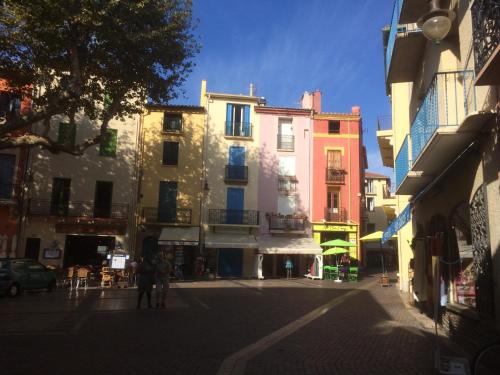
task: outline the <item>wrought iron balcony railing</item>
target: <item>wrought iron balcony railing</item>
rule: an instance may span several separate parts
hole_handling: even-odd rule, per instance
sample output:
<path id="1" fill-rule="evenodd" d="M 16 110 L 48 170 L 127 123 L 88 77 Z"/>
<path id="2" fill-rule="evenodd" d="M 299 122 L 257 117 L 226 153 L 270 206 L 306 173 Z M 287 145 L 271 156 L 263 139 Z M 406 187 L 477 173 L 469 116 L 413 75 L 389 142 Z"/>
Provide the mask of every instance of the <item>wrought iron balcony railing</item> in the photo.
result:
<path id="1" fill-rule="evenodd" d="M 156 224 L 160 223 L 175 224 L 191 224 L 192 220 L 192 209 L 188 208 L 177 208 L 174 210 L 160 210 L 156 207 L 144 207 L 142 214 L 143 222 L 146 224 Z"/>
<path id="2" fill-rule="evenodd" d="M 297 176 L 279 176 L 278 179 L 278 191 L 283 192 L 293 192 L 297 190 L 297 185 L 298 181 L 296 177 Z"/>
<path id="3" fill-rule="evenodd" d="M 347 210 L 344 208 L 340 208 L 326 207 L 325 210 L 325 220 L 329 222 L 346 222 L 347 220 Z"/>
<path id="4" fill-rule="evenodd" d="M 279 150 L 294 151 L 294 136 L 292 135 L 288 135 L 278 134 L 277 137 L 277 147 Z"/>
<path id="5" fill-rule="evenodd" d="M 411 166 L 411 162 L 409 158 L 409 136 L 407 135 L 399 151 L 395 161 L 395 180 L 396 188 L 397 190 L 408 173 Z"/>
<path id="6" fill-rule="evenodd" d="M 259 226 L 259 211 L 253 210 L 243 210 L 221 209 L 209 209 L 209 224 L 215 225 L 220 224 L 238 225 Z"/>
<path id="7" fill-rule="evenodd" d="M 473 31 L 473 40 L 475 59 L 475 71 L 478 75 L 497 49 L 500 43 L 500 2 L 497 0 L 475 0 L 471 8 Z M 497 85 L 500 79 L 497 75 L 496 81 Z M 500 69 L 497 67 L 496 72 Z"/>
<path id="8" fill-rule="evenodd" d="M 303 216 L 291 215 L 285 215 L 272 214 L 268 215 L 269 225 L 269 230 L 297 231 L 304 231 L 307 219 L 307 218 Z"/>
<path id="9" fill-rule="evenodd" d="M 225 182 L 232 182 L 247 183 L 248 181 L 248 166 L 229 165 L 225 165 Z"/>
<path id="10" fill-rule="evenodd" d="M 436 73 L 426 93 L 422 103 L 414 118 L 411 127 L 411 157 L 415 162 L 434 133 L 438 128 L 443 127 L 458 126 L 468 114 L 476 110 L 476 96 L 474 82 L 474 71 L 467 71 Z"/>
<path id="11" fill-rule="evenodd" d="M 8 200 L 17 199 L 20 195 L 20 189 L 21 185 L 18 184 L 0 183 L 0 200 Z"/>
<path id="12" fill-rule="evenodd" d="M 328 168 L 327 166 L 326 171 L 326 183 L 329 184 L 341 184 L 341 185 L 345 184 L 345 176 L 347 172 L 341 168 Z"/>
<path id="13" fill-rule="evenodd" d="M 252 136 L 252 124 L 248 122 L 238 122 L 226 121 L 225 126 L 225 135 L 227 136 L 234 137 L 238 137 L 251 138 Z"/>
<path id="14" fill-rule="evenodd" d="M 73 217 L 101 218 L 122 219 L 128 218 L 128 204 L 113 204 L 109 207 L 96 207 L 92 201 L 71 201 L 58 204 L 47 199 L 31 199 L 29 205 L 29 214 L 35 216 L 50 216 Z"/>

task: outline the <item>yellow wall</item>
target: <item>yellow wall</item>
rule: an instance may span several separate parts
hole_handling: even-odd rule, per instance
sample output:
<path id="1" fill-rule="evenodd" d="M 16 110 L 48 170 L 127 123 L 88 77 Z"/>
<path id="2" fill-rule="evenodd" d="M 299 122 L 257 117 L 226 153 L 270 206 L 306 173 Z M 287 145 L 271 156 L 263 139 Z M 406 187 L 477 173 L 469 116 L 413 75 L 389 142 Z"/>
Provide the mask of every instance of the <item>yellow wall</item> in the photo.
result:
<path id="1" fill-rule="evenodd" d="M 182 112 L 183 131 L 179 134 L 163 133 L 163 110 L 153 109 L 143 114 L 141 136 L 142 136 L 141 163 L 143 174 L 141 182 L 141 207 L 158 207 L 159 181 L 178 181 L 177 208 L 190 208 L 192 212 L 192 225 L 199 225 L 200 217 L 200 203 L 202 183 L 202 156 L 204 125 L 205 117 L 204 113 L 194 113 Z M 179 157 L 177 166 L 166 166 L 162 164 L 163 148 L 163 141 L 172 141 L 179 142 Z M 179 111 L 172 110 L 166 107 L 165 111 L 179 113 Z"/>

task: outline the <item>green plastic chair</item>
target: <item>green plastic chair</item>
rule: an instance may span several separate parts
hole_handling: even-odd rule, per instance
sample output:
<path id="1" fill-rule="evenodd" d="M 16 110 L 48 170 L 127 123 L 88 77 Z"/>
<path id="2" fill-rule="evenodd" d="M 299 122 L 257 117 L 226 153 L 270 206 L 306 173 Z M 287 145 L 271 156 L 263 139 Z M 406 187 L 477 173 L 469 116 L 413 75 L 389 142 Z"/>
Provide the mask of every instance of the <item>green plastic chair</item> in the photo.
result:
<path id="1" fill-rule="evenodd" d="M 350 282 L 357 282 L 358 280 L 358 267 L 349 267 L 348 280 Z"/>
<path id="2" fill-rule="evenodd" d="M 330 266 L 326 265 L 324 266 L 323 267 L 323 278 L 327 280 L 329 280 L 331 278 L 330 273 Z"/>

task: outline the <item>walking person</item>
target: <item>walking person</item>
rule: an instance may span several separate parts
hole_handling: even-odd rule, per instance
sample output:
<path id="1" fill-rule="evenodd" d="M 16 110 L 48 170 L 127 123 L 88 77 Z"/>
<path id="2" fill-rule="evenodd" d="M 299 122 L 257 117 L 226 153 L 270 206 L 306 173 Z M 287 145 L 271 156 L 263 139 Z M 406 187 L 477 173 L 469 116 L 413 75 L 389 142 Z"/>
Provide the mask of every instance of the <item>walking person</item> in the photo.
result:
<path id="1" fill-rule="evenodd" d="M 288 255 L 285 261 L 285 266 L 287 277 L 287 279 L 290 279 L 292 277 L 293 263 L 290 257 Z"/>
<path id="2" fill-rule="evenodd" d="M 152 308 L 151 301 L 151 295 L 154 279 L 154 267 L 152 263 L 149 259 L 143 259 L 141 263 L 139 264 L 137 269 L 138 279 L 138 294 L 137 309 L 141 309 L 141 301 L 144 294 L 146 292 L 148 303 L 148 308 Z"/>
<path id="3" fill-rule="evenodd" d="M 156 264 L 155 271 L 156 297 L 156 308 L 160 307 L 165 308 L 165 300 L 168 292 L 169 286 L 169 277 L 171 270 L 171 266 L 170 262 L 166 258 L 163 252 L 159 254 Z"/>

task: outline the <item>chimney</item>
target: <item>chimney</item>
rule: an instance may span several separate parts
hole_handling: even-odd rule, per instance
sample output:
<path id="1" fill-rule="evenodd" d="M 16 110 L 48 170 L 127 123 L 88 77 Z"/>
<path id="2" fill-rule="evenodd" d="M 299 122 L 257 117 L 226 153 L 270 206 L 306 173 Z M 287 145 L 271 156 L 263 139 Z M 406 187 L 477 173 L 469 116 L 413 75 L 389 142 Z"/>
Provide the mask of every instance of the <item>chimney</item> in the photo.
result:
<path id="1" fill-rule="evenodd" d="M 361 111 L 360 106 L 352 106 L 352 114 L 359 115 L 361 114 Z"/>
<path id="2" fill-rule="evenodd" d="M 253 83 L 250 83 L 249 96 L 255 96 L 255 91 L 256 91 Z"/>
<path id="3" fill-rule="evenodd" d="M 207 82 L 204 78 L 201 82 L 200 99 L 200 106 L 205 106 L 206 104 L 206 92 Z"/>
<path id="4" fill-rule="evenodd" d="M 317 113 L 321 113 L 321 93 L 319 90 L 315 90 L 313 94 L 312 103 L 312 109 Z"/>
<path id="5" fill-rule="evenodd" d="M 311 109 L 312 107 L 312 94 L 308 93 L 310 92 L 305 91 L 302 96 L 300 103 L 301 103 L 301 108 L 304 109 Z"/>

